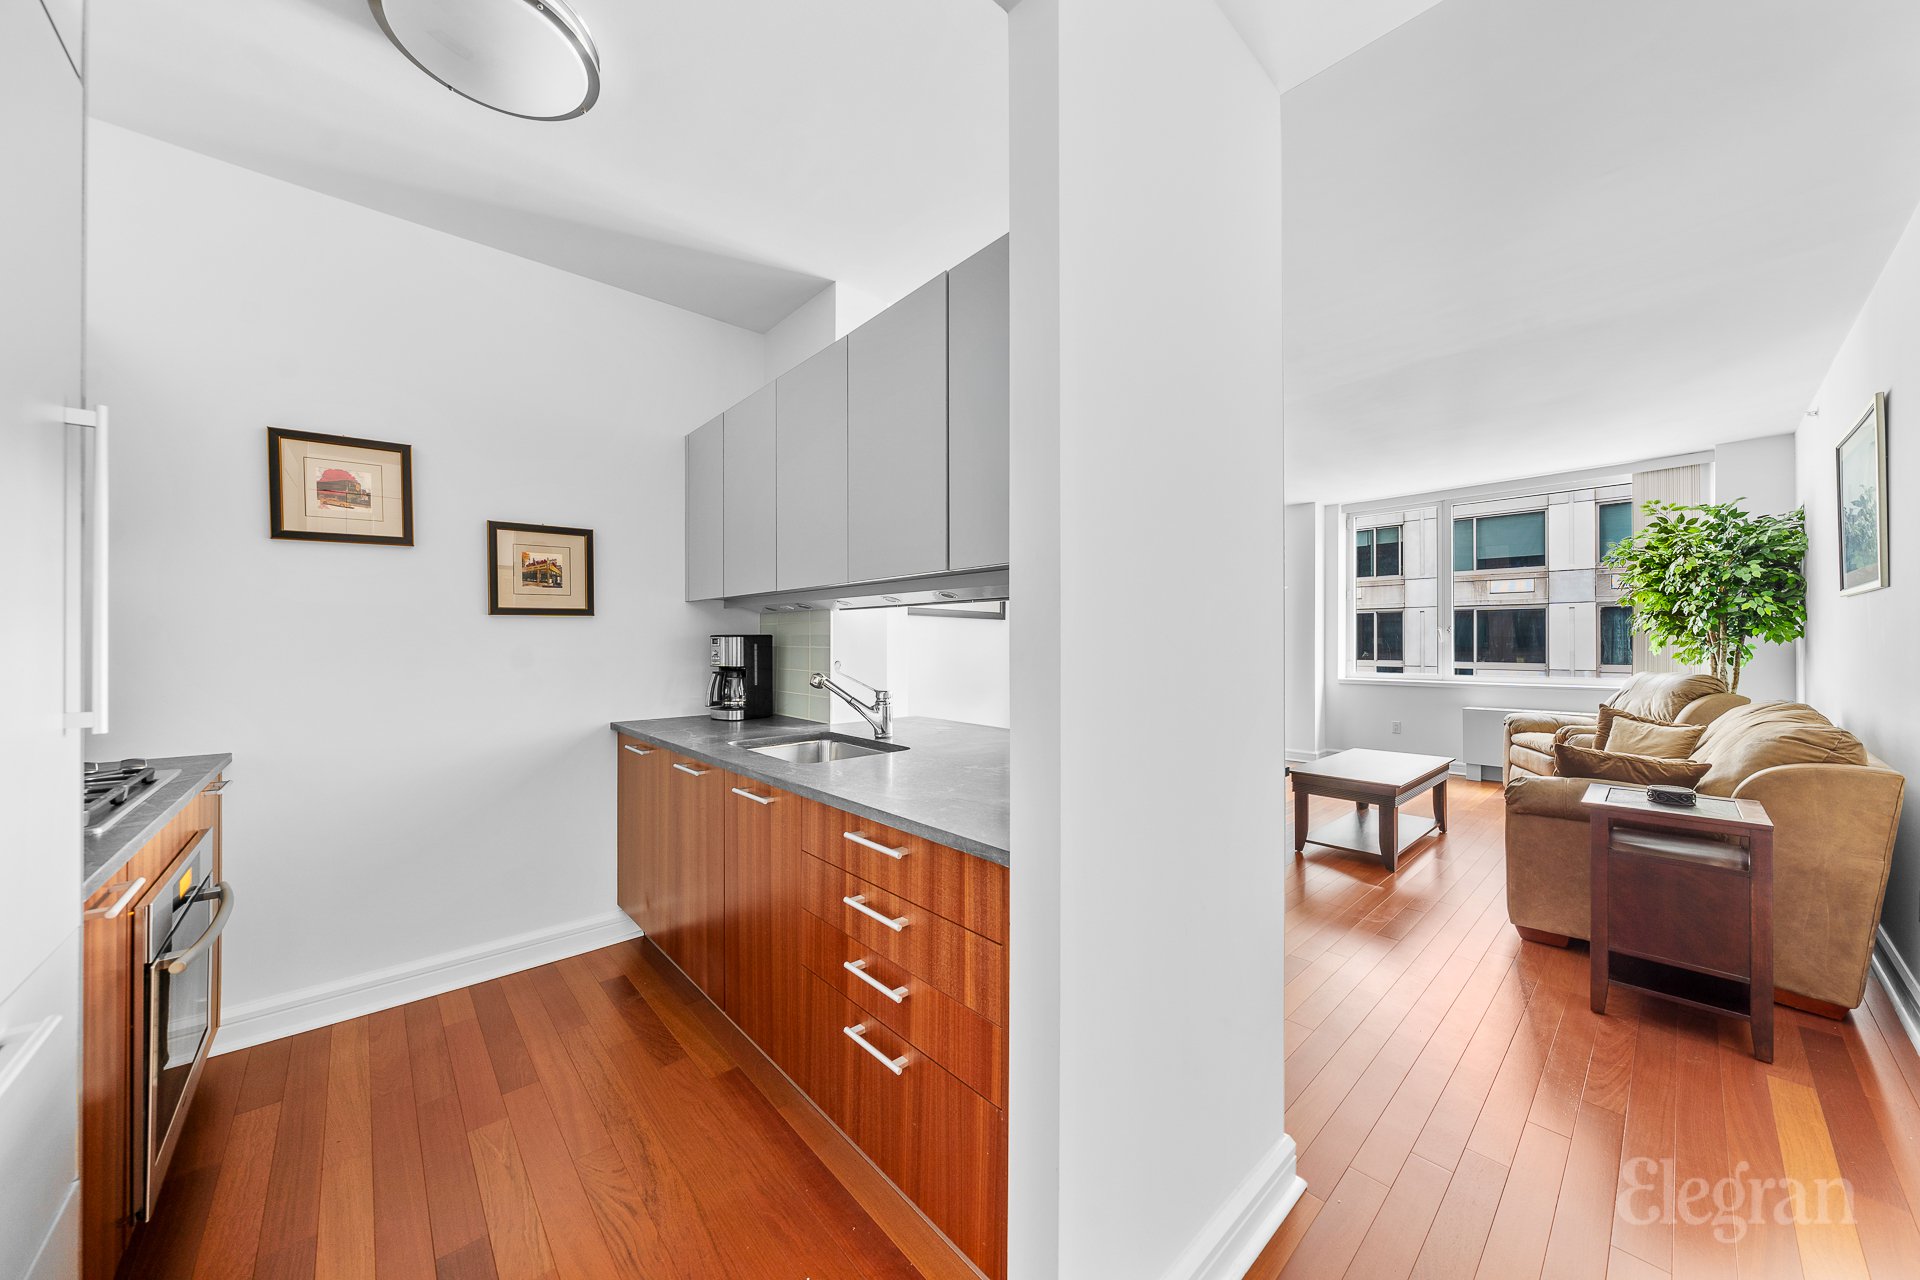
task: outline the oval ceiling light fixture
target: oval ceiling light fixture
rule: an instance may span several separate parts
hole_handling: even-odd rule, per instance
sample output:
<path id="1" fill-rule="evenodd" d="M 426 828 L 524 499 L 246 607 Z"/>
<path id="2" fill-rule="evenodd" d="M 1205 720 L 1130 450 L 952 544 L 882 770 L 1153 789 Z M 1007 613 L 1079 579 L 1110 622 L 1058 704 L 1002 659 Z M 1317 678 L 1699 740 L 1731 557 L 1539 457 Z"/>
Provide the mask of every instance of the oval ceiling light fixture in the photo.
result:
<path id="1" fill-rule="evenodd" d="M 564 120 L 582 115 L 594 105 L 600 91 L 600 59 L 584 22 L 561 0 L 368 0 L 372 13 L 391 42 L 422 71 L 455 93 L 502 113 L 533 120 Z"/>

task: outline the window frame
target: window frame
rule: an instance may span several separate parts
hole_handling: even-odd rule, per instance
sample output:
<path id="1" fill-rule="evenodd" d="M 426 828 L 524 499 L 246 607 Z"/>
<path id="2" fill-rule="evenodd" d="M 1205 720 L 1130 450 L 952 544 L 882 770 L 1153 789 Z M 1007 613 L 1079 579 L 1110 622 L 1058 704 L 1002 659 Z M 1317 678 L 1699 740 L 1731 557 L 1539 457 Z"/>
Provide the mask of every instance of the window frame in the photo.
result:
<path id="1" fill-rule="evenodd" d="M 1352 669 L 1378 675 L 1403 675 L 1406 662 L 1405 608 L 1356 608 L 1351 611 L 1353 629 L 1352 634 L 1353 643 L 1349 647 Z M 1391 614 L 1400 619 L 1400 656 L 1393 658 L 1380 657 L 1378 621 L 1382 614 Z M 1373 657 L 1360 657 L 1360 639 L 1363 618 L 1371 632 Z"/>
<path id="2" fill-rule="evenodd" d="M 1352 526 L 1351 533 L 1354 540 L 1349 549 L 1355 553 L 1355 558 L 1348 563 L 1355 582 L 1377 583 L 1405 578 L 1405 520 L 1394 522 Z M 1397 562 L 1396 571 L 1390 574 L 1379 573 L 1379 532 L 1388 529 L 1394 530 Z M 1368 549 L 1371 572 L 1364 574 L 1358 572 L 1357 554 L 1359 549 L 1357 540 L 1362 534 L 1369 535 Z"/>
<path id="3" fill-rule="evenodd" d="M 1626 537 L 1617 541 L 1624 541 L 1632 536 L 1632 519 L 1633 501 L 1629 498 L 1595 502 L 1595 556 L 1596 572 L 1602 572 L 1606 556 L 1610 549 L 1606 545 L 1603 513 L 1610 507 L 1626 507 L 1628 517 L 1628 528 Z"/>
<path id="4" fill-rule="evenodd" d="M 1545 681 L 1551 669 L 1551 642 L 1548 637 L 1549 619 L 1547 602 L 1526 605 L 1501 605 L 1479 604 L 1455 605 L 1453 611 L 1452 651 L 1454 656 L 1447 665 L 1457 680 L 1477 680 L 1479 672 L 1484 671 L 1498 675 L 1517 675 L 1537 673 Z M 1478 655 L 1478 630 L 1479 616 L 1484 613 L 1519 613 L 1524 612 L 1540 614 L 1542 642 L 1542 660 L 1538 663 L 1506 663 L 1482 661 Z M 1467 629 L 1473 640 L 1472 657 L 1464 661 L 1458 657 L 1460 632 L 1459 619 L 1461 614 L 1473 614 L 1473 622 Z M 1476 669 L 1463 675 L 1458 669 L 1464 665 Z"/>
<path id="5" fill-rule="evenodd" d="M 1455 565 L 1451 575 L 1517 573 L 1536 570 L 1547 571 L 1550 567 L 1548 519 L 1549 503 L 1538 507 L 1527 507 L 1512 511 L 1469 514 L 1451 517 L 1453 524 L 1453 555 L 1458 557 L 1458 526 L 1462 521 L 1472 525 L 1471 555 L 1472 565 L 1464 570 Z M 1480 562 L 1478 543 L 1479 523 L 1483 520 L 1537 514 L 1541 520 L 1541 544 L 1540 565 L 1483 566 Z M 1530 499 L 1537 495 L 1525 495 Z"/>
<path id="6" fill-rule="evenodd" d="M 1596 668 L 1604 675 L 1631 675 L 1633 671 L 1634 649 L 1632 622 L 1632 608 L 1616 599 L 1611 601 L 1596 601 Z M 1605 661 L 1606 615 L 1609 609 L 1619 609 L 1628 615 L 1628 655 L 1626 664 L 1610 664 Z"/>

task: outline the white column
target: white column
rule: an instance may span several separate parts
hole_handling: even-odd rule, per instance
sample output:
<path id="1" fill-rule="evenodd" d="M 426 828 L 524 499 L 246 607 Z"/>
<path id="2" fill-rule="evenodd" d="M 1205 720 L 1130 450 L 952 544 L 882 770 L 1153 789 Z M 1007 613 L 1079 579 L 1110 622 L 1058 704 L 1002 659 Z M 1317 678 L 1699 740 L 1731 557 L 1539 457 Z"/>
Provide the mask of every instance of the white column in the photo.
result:
<path id="1" fill-rule="evenodd" d="M 1012 11 L 1013 564 L 1020 615 L 1013 631 L 1013 938 L 1011 1271 L 1014 1278 L 1239 1276 L 1301 1190 L 1283 1125 L 1283 645 L 1280 333 L 1280 131 L 1278 94 L 1212 0 L 1025 0 Z"/>

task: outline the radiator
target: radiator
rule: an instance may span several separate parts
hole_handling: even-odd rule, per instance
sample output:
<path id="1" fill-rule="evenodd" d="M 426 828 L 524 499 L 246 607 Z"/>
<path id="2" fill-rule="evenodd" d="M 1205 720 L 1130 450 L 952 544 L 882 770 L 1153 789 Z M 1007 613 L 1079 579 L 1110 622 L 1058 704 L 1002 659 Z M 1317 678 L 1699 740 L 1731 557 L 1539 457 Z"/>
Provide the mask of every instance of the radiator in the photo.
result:
<path id="1" fill-rule="evenodd" d="M 1505 720 L 1511 714 L 1548 714 L 1525 708 L 1467 707 L 1463 709 L 1463 732 L 1460 761 L 1471 770 L 1476 769 L 1482 781 L 1499 781 L 1503 777 L 1505 761 Z"/>

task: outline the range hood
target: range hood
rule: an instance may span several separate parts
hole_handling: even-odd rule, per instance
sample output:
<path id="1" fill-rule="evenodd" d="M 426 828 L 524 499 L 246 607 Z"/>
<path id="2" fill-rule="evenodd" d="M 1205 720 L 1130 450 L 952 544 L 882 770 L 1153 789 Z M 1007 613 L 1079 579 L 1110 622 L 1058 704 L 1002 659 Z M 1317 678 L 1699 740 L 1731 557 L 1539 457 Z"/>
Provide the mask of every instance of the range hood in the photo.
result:
<path id="1" fill-rule="evenodd" d="M 835 594 L 823 594 L 818 590 L 780 593 L 727 599 L 727 606 L 753 608 L 772 613 L 870 609 L 1005 600 L 1010 598 L 1008 569 L 999 569 L 879 583 L 856 584 L 839 588 Z"/>

